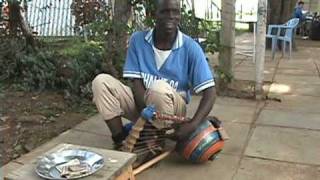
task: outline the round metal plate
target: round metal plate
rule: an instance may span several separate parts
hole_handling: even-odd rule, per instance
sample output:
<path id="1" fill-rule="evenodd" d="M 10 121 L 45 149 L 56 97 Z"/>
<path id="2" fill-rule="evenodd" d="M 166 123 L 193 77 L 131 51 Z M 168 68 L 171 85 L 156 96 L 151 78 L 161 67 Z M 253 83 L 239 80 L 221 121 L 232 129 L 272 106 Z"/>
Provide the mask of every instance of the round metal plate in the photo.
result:
<path id="1" fill-rule="evenodd" d="M 67 179 L 62 177 L 61 178 L 60 172 L 58 169 L 59 165 L 65 164 L 66 163 L 72 160 L 77 159 L 79 160 L 81 164 L 87 164 L 89 167 L 90 171 L 86 174 L 82 174 L 78 176 L 70 178 L 68 179 L 76 179 L 91 175 L 100 169 L 104 166 L 104 160 L 102 156 L 94 152 L 83 149 L 68 149 L 52 153 L 48 155 L 47 155 L 40 159 L 36 167 L 36 173 L 41 177 L 46 179 L 65 180 Z"/>

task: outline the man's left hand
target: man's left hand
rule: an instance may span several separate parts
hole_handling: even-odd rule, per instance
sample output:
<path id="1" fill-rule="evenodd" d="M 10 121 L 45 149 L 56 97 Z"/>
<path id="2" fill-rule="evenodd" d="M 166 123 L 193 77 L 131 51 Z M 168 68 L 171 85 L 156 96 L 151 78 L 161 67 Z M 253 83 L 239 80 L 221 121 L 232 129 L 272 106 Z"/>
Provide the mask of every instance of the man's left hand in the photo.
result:
<path id="1" fill-rule="evenodd" d="M 188 122 L 178 125 L 175 129 L 175 133 L 173 135 L 173 139 L 177 141 L 180 141 L 185 139 L 189 137 L 191 133 L 193 133 L 196 128 L 196 125 L 191 121 L 192 122 Z"/>

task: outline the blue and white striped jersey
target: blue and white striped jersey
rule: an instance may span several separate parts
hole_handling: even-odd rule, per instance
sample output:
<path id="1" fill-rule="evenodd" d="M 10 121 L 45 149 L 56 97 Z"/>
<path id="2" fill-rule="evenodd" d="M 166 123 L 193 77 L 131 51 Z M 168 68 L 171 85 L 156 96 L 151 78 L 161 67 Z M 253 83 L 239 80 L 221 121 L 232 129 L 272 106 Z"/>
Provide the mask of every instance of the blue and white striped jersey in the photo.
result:
<path id="1" fill-rule="evenodd" d="M 186 98 L 188 103 L 190 99 L 190 89 L 198 93 L 207 88 L 214 86 L 215 84 L 212 73 L 206 60 L 206 58 L 200 46 L 193 39 L 179 31 L 178 32 L 177 37 L 174 43 L 170 54 L 159 70 L 157 68 L 153 46 L 154 45 L 153 38 L 153 30 L 148 31 L 142 31 L 134 33 L 131 37 L 123 72 L 123 78 L 142 78 L 146 88 L 150 87 L 154 81 L 160 79 L 164 80 L 168 83 L 182 95 Z"/>

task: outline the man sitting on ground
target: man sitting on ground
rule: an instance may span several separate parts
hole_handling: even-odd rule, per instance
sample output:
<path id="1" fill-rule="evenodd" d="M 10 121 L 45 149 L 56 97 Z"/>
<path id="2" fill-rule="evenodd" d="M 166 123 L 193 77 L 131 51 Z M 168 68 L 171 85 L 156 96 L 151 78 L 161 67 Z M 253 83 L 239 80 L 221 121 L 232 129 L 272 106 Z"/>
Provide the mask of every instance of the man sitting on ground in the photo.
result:
<path id="1" fill-rule="evenodd" d="M 156 23 L 154 28 L 148 31 L 135 32 L 131 37 L 123 72 L 123 77 L 132 80 L 132 87 L 128 87 L 113 77 L 107 74 L 99 74 L 93 81 L 92 86 L 94 98 L 93 98 L 98 110 L 102 115 L 112 134 L 112 138 L 115 144 L 121 144 L 126 136 L 124 132 L 121 117 L 124 117 L 134 122 L 138 119 L 142 110 L 147 105 L 155 105 L 157 111 L 167 114 L 182 116 L 186 116 L 186 105 L 190 100 L 192 90 L 196 93 L 202 93 L 202 97 L 196 112 L 191 120 L 177 128 L 174 135 L 174 139 L 179 140 L 183 139 L 190 135 L 205 118 L 212 109 L 215 99 L 215 83 L 204 53 L 201 48 L 193 39 L 179 31 L 178 26 L 181 16 L 179 0 L 157 0 L 155 17 Z M 166 127 L 165 123 L 161 121 L 154 121 L 152 125 L 156 128 L 160 129 Z"/>

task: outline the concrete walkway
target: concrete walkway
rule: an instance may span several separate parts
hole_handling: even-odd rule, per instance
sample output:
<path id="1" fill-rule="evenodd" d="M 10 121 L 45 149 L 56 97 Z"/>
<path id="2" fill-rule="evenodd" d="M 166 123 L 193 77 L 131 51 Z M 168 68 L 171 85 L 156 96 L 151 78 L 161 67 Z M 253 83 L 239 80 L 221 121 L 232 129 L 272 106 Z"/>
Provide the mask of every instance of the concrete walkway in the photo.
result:
<path id="1" fill-rule="evenodd" d="M 298 41 L 298 51 L 293 53 L 292 59 L 278 58 L 273 63 L 267 55 L 265 74 L 268 81 L 273 82 L 267 89 L 269 97 L 278 99 L 282 101 L 265 101 L 261 102 L 223 97 L 219 97 L 211 113 L 223 120 L 226 129 L 231 137 L 218 159 L 209 163 L 198 165 L 187 163 L 178 156 L 174 154 L 162 161 L 154 167 L 137 176 L 137 179 L 146 180 L 163 180 L 179 179 L 188 180 L 264 180 L 320 180 L 320 75 L 319 71 L 320 63 L 320 43 Z M 99 116 L 95 116 L 40 147 L 16 160 L 11 162 L 2 168 L 2 173 L 6 174 L 20 167 L 25 163 L 35 158 L 44 152 L 60 143 L 70 143 L 101 148 L 111 148 L 112 143 L 109 132 Z M 235 64 L 235 77 L 244 80 L 254 79 L 254 65 L 250 59 L 244 58 Z M 189 117 L 193 114 L 200 98 L 195 96 L 188 108 Z"/>

